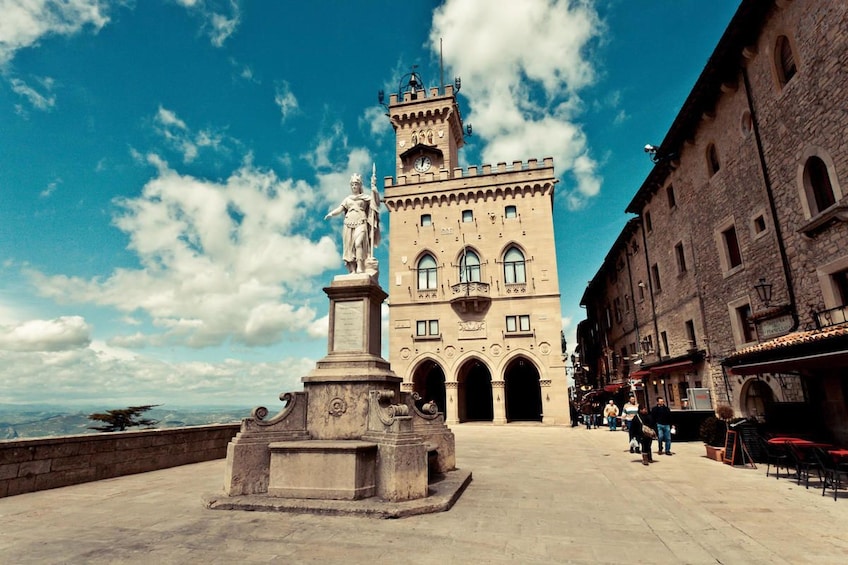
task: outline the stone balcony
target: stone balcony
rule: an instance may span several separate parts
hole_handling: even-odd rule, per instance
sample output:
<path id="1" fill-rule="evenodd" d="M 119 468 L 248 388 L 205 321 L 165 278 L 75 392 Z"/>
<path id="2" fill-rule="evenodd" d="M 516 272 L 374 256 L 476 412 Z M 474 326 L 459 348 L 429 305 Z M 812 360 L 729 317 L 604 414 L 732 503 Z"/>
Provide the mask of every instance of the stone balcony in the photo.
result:
<path id="1" fill-rule="evenodd" d="M 461 312 L 472 312 L 477 313 L 485 311 L 489 306 L 491 302 L 490 291 L 490 284 L 473 281 L 455 284 L 451 286 L 451 304 Z"/>

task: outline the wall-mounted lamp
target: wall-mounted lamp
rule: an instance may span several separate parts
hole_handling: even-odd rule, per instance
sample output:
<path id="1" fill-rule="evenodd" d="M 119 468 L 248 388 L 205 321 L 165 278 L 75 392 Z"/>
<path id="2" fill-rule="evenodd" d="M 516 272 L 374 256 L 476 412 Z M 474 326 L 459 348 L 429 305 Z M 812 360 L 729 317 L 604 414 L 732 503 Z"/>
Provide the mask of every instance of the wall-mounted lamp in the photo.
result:
<path id="1" fill-rule="evenodd" d="M 767 283 L 765 278 L 761 277 L 756 285 L 753 286 L 759 298 L 764 304 L 767 308 L 769 306 L 772 296 L 772 284 Z"/>
<path id="2" fill-rule="evenodd" d="M 660 147 L 655 145 L 648 144 L 644 146 L 644 152 L 648 154 L 653 163 L 658 164 L 665 161 L 677 159 L 677 153 L 670 153 L 662 155 L 658 154 Z"/>
<path id="3" fill-rule="evenodd" d="M 648 154 L 651 159 L 654 160 L 658 151 L 659 147 L 654 145 L 648 144 L 644 146 L 644 152 Z"/>

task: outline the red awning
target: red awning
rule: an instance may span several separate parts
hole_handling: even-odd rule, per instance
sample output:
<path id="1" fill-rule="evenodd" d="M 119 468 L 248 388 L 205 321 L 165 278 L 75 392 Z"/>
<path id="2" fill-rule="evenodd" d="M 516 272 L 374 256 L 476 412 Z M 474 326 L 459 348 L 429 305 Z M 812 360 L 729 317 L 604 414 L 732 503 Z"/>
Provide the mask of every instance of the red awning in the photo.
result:
<path id="1" fill-rule="evenodd" d="M 615 394 L 624 388 L 629 388 L 629 383 L 613 383 L 604 386 L 604 391 Z"/>
<path id="2" fill-rule="evenodd" d="M 629 375 L 631 379 L 641 379 L 650 375 L 652 371 L 646 370 L 639 370 L 641 371 L 636 371 L 632 373 Z"/>
<path id="3" fill-rule="evenodd" d="M 671 363 L 650 367 L 650 372 L 653 374 L 667 373 L 689 368 L 694 366 L 693 362 L 689 360 L 683 361 Z"/>

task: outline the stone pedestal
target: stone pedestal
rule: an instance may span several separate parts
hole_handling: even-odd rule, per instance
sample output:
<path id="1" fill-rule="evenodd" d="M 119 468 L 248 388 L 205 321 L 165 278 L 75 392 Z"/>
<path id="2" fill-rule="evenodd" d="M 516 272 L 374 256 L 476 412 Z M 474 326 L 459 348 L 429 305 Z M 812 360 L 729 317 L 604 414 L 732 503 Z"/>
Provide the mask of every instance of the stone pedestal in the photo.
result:
<path id="1" fill-rule="evenodd" d="M 377 459 L 377 444 L 368 442 L 348 440 L 344 441 L 320 441 L 276 442 L 269 445 L 271 462 L 268 495 L 278 497 L 340 500 L 356 500 L 373 496 L 377 493 L 375 475 Z"/>
<path id="2" fill-rule="evenodd" d="M 307 376 L 303 377 L 304 392 L 280 396 L 286 403 L 285 409 L 268 421 L 266 408 L 256 408 L 252 417 L 244 420 L 241 431 L 228 447 L 227 471 L 224 491 L 231 499 L 209 507 L 239 508 L 239 497 L 250 498 L 242 507 L 250 510 L 264 506 L 278 510 L 288 506 L 257 501 L 257 496 L 278 499 L 354 501 L 376 496 L 386 501 L 399 503 L 424 499 L 428 496 L 428 477 L 436 473 L 448 473 L 455 470 L 454 437 L 433 404 L 423 412 L 415 407 L 413 394 L 400 392 L 402 379 L 393 373 L 388 362 L 381 357 L 380 308 L 387 295 L 369 274 L 338 275 L 325 291 L 330 301 L 328 353 Z M 457 485 L 451 504 L 470 480 L 470 473 L 466 472 L 461 480 L 444 482 Z M 443 506 L 421 505 L 422 511 L 445 510 Z M 308 502 L 290 508 L 309 508 Z"/>

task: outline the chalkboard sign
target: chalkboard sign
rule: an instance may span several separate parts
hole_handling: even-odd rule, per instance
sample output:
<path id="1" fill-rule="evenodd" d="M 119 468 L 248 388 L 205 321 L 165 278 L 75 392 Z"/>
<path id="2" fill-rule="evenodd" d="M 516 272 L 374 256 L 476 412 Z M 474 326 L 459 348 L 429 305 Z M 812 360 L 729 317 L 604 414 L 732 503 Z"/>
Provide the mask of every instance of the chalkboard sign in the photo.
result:
<path id="1" fill-rule="evenodd" d="M 749 424 L 747 425 L 741 425 L 736 428 L 743 447 L 746 449 L 747 459 L 755 461 L 766 461 L 765 456 L 758 440 L 758 432 L 755 426 Z"/>
<path id="2" fill-rule="evenodd" d="M 754 453 L 759 453 L 760 449 L 757 439 L 757 431 L 755 427 L 750 425 L 740 425 L 734 430 L 728 429 L 725 442 L 725 453 L 722 461 L 727 464 L 734 465 L 739 464 L 756 468 Z"/>
<path id="3" fill-rule="evenodd" d="M 725 450 L 725 454 L 723 460 L 723 462 L 732 466 L 735 464 L 737 445 L 737 432 L 730 430 L 726 431 Z"/>

